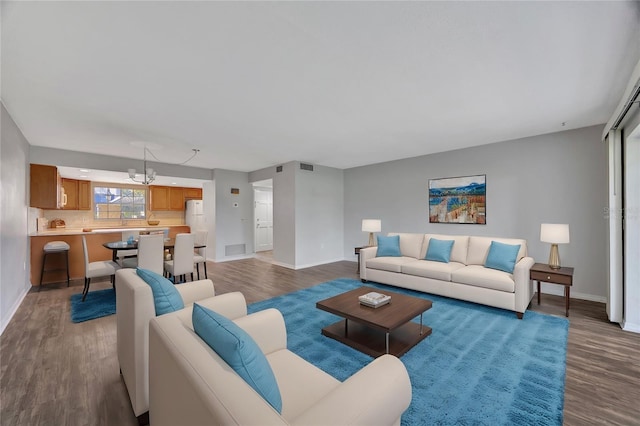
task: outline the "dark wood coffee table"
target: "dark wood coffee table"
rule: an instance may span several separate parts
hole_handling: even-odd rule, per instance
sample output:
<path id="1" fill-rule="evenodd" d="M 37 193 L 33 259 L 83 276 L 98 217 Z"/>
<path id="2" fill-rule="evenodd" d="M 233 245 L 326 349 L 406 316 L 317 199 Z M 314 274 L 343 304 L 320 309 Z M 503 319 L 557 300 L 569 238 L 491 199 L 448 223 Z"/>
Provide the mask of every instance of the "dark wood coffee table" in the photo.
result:
<path id="1" fill-rule="evenodd" d="M 322 329 L 322 334 L 339 341 L 362 352 L 375 357 L 388 353 L 399 357 L 432 333 L 432 329 L 422 324 L 422 314 L 432 307 L 432 302 L 428 300 L 373 288 L 364 286 L 315 303 L 317 308 L 339 316 L 345 319 L 326 327 Z M 358 297 L 370 292 L 377 292 L 391 296 L 391 303 L 377 308 L 368 307 L 360 304 Z M 410 321 L 420 315 L 420 324 Z"/>

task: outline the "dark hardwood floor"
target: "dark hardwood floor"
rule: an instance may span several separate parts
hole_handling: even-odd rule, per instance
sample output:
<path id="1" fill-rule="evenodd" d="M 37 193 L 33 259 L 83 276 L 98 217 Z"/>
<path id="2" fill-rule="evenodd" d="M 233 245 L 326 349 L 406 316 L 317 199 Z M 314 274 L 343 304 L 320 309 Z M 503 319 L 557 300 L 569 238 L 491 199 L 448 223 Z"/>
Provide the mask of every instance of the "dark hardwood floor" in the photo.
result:
<path id="1" fill-rule="evenodd" d="M 31 290 L 3 334 L 0 343 L 0 425 L 137 425 L 124 385 L 120 377 L 116 351 L 116 317 L 111 316 L 77 324 L 71 323 L 69 295 L 82 291 L 82 280 L 72 282 L 70 289 L 63 283 L 45 286 L 41 291 Z M 604 304 L 572 299 L 567 357 L 564 415 L 565 425 L 599 425 L 603 424 L 640 425 L 640 335 L 622 331 L 618 325 L 607 322 Z M 208 264 L 209 277 L 213 280 L 218 294 L 237 290 L 243 292 L 249 304 L 340 277 L 358 278 L 355 263 L 346 261 L 295 271 L 253 259 Z M 562 297 L 542 295 L 542 304 L 538 306 L 534 297 L 530 309 L 554 315 L 564 316 L 564 301 Z M 92 283 L 92 290 L 110 287 L 109 281 Z"/>

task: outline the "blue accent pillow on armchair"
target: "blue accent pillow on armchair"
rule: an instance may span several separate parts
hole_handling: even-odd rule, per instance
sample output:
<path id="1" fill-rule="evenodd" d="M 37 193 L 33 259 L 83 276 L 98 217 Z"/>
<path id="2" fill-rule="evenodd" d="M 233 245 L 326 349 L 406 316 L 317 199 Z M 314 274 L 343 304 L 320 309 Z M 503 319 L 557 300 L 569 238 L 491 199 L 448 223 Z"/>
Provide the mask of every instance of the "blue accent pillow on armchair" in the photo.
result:
<path id="1" fill-rule="evenodd" d="M 281 414 L 282 408 L 281 395 L 273 372 L 264 354 L 249 334 L 229 319 L 209 309 L 195 303 L 193 307 L 192 318 L 194 330 L 227 364 L 275 409 Z"/>
<path id="2" fill-rule="evenodd" d="M 449 263 L 451 253 L 454 242 L 454 240 L 442 240 L 431 238 L 429 241 L 427 252 L 425 258 L 426 260 L 435 261 L 446 263 Z"/>
<path id="3" fill-rule="evenodd" d="M 151 288 L 154 300 L 156 316 L 176 311 L 184 308 L 184 303 L 180 294 L 172 282 L 162 276 L 152 271 L 140 268 L 136 268 L 137 275 L 145 281 Z"/>
<path id="4" fill-rule="evenodd" d="M 377 236 L 377 241 L 378 245 L 376 257 L 400 257 L 401 255 L 399 243 L 399 234 L 394 236 Z"/>
<path id="5" fill-rule="evenodd" d="M 520 249 L 521 245 L 512 245 L 501 243 L 496 241 L 492 241 L 487 258 L 485 262 L 485 267 L 499 270 L 510 273 L 513 273 L 518 253 Z"/>

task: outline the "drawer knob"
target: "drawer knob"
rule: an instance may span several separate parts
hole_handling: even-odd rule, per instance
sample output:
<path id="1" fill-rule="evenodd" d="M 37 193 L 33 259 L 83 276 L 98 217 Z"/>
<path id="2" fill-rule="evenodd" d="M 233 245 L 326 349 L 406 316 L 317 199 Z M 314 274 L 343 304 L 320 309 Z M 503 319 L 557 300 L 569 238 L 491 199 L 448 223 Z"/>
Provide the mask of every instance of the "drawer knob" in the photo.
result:
<path id="1" fill-rule="evenodd" d="M 551 277 L 549 276 L 547 276 L 548 281 Z"/>

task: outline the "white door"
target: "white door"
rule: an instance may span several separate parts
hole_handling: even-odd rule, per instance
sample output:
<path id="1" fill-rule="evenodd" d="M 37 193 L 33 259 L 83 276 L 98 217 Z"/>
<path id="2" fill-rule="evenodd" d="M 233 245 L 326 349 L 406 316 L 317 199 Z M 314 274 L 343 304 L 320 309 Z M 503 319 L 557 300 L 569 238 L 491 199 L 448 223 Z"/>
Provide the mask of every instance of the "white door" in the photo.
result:
<path id="1" fill-rule="evenodd" d="M 273 250 L 273 195 L 272 188 L 254 188 L 255 228 L 255 252 Z"/>

